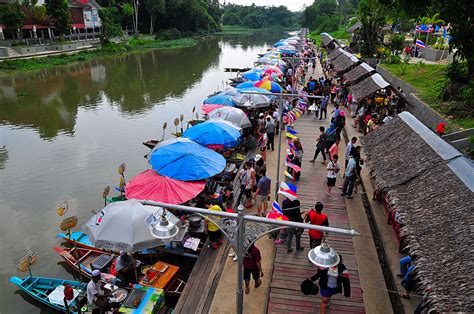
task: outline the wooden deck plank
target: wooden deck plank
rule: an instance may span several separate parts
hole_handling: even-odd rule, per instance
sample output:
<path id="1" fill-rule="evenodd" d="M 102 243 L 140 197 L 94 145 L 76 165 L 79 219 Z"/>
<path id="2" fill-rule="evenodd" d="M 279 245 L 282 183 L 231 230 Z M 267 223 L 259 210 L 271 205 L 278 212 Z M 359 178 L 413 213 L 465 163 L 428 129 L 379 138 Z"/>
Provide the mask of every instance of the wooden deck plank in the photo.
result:
<path id="1" fill-rule="evenodd" d="M 303 252 L 286 253 L 286 245 L 280 245 L 275 249 L 274 261 L 267 308 L 267 313 L 315 313 L 319 311 L 320 295 L 305 296 L 300 290 L 300 285 L 303 280 L 315 274 L 317 268 L 308 261 L 309 237 L 306 230 L 301 239 L 302 244 L 305 248 Z M 350 224 L 344 198 L 340 196 L 340 190 L 336 187 L 330 197 L 326 193 L 326 167 L 320 164 L 320 159 L 313 164 L 307 161 L 313 156 L 318 127 L 322 125 L 326 126 L 328 120 L 323 124 L 314 120 L 313 116 L 304 116 L 299 120 L 295 122 L 295 129 L 306 151 L 302 164 L 302 173 L 300 181 L 291 183 L 298 185 L 298 193 L 303 212 L 313 207 L 317 200 L 324 204 L 324 211 L 328 216 L 330 227 L 350 228 Z M 351 280 L 351 298 L 346 298 L 342 295 L 335 295 L 331 300 L 330 313 L 366 313 L 363 301 L 363 292 L 360 287 L 360 283 L 352 238 L 329 233 L 328 240 L 330 244 L 343 258 L 344 263 L 348 269 Z M 339 179 L 337 185 L 341 184 Z"/>

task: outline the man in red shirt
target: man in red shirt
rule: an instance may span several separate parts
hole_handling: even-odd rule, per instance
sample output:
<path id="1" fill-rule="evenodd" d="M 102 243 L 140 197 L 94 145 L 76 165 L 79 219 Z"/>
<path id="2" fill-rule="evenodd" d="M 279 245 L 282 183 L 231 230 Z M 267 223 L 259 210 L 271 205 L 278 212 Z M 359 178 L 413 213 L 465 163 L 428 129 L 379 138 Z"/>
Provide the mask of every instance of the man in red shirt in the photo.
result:
<path id="1" fill-rule="evenodd" d="M 260 278 L 264 275 L 262 270 L 261 261 L 261 257 L 260 250 L 252 243 L 248 249 L 245 255 L 243 260 L 244 272 L 245 289 L 245 293 L 248 294 L 250 290 L 249 286 L 251 277 L 251 274 L 255 282 L 255 288 L 258 288 L 262 282 Z"/>
<path id="2" fill-rule="evenodd" d="M 305 222 L 308 223 L 308 222 L 312 225 L 329 226 L 327 214 L 322 214 L 323 205 L 320 201 L 315 204 L 315 208 L 310 210 L 305 218 Z M 309 230 L 310 246 L 311 250 L 317 246 L 321 245 L 322 240 L 323 236 L 323 232 L 315 230 Z"/>

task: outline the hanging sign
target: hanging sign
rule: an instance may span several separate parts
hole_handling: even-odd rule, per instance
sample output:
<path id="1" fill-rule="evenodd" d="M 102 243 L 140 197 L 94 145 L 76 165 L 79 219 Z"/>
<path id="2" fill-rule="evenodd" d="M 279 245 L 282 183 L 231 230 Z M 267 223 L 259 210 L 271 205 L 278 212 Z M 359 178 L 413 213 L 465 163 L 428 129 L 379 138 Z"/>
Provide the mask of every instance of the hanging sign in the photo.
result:
<path id="1" fill-rule="evenodd" d="M 36 263 L 37 259 L 37 255 L 35 253 L 31 252 L 28 253 L 28 254 L 23 257 L 20 261 L 18 266 L 18 270 L 21 272 L 25 272 L 28 271 L 31 266 Z"/>
<path id="2" fill-rule="evenodd" d="M 57 214 L 60 216 L 62 216 L 67 212 L 68 208 L 68 203 L 65 201 L 64 201 L 59 204 L 58 203 L 57 210 Z"/>
<path id="3" fill-rule="evenodd" d="M 60 225 L 60 229 L 63 231 L 67 231 L 77 226 L 78 221 L 78 217 L 76 216 L 72 216 L 68 218 L 67 218 L 62 221 Z"/>

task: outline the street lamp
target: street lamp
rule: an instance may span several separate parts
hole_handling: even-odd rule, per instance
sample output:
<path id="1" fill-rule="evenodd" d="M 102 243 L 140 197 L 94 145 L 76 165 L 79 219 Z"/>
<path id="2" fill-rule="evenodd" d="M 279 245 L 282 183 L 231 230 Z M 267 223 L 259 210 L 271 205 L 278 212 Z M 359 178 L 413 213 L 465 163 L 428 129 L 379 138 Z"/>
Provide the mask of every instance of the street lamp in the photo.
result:
<path id="1" fill-rule="evenodd" d="M 243 285 L 242 281 L 243 275 L 243 258 L 249 247 L 260 238 L 269 233 L 277 230 L 282 227 L 286 227 L 315 230 L 326 232 L 332 232 L 349 236 L 359 235 L 358 231 L 339 228 L 321 226 L 295 222 L 272 219 L 250 215 L 244 215 L 244 206 L 240 204 L 236 213 L 232 213 L 217 211 L 181 205 L 177 205 L 151 201 L 144 200 L 140 202 L 144 205 L 152 206 L 176 210 L 198 214 L 213 222 L 223 233 L 228 239 L 235 252 L 238 259 L 237 285 L 236 298 L 236 313 L 243 314 Z M 324 256 L 324 254 L 336 254 L 333 249 L 329 249 L 329 253 L 325 249 L 320 249 L 322 253 L 318 251 L 313 252 L 318 256 Z"/>
<path id="2" fill-rule="evenodd" d="M 319 267 L 326 268 L 333 267 L 339 264 L 340 258 L 336 251 L 330 247 L 325 238 L 324 238 L 321 245 L 316 247 L 308 252 L 308 256 L 309 260 L 314 264 Z"/>

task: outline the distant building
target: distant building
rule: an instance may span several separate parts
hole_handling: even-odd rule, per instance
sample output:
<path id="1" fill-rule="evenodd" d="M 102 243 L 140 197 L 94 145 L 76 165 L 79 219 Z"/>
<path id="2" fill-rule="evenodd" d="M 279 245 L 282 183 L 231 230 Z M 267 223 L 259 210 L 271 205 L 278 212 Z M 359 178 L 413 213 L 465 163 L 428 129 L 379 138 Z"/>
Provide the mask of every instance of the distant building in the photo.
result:
<path id="1" fill-rule="evenodd" d="M 69 8 L 71 19 L 71 28 L 73 33 L 80 33 L 91 32 L 101 27 L 101 21 L 99 17 L 98 12 L 101 6 L 94 0 L 69 0 Z M 49 33 L 54 31 L 54 27 L 48 16 L 40 20 L 35 19 L 27 8 L 23 6 L 23 11 L 27 16 L 23 22 L 22 30 L 24 35 L 30 33 L 32 36 L 32 32 L 37 32 L 39 37 L 49 37 Z M 2 33 L 4 33 L 5 37 L 10 36 L 9 32 L 4 32 L 5 28 L 9 27 L 0 22 L 0 39 L 2 39 Z M 0 0 L 0 6 L 15 3 L 17 0 Z M 38 0 L 37 5 L 39 6 L 44 5 L 45 0 Z"/>

